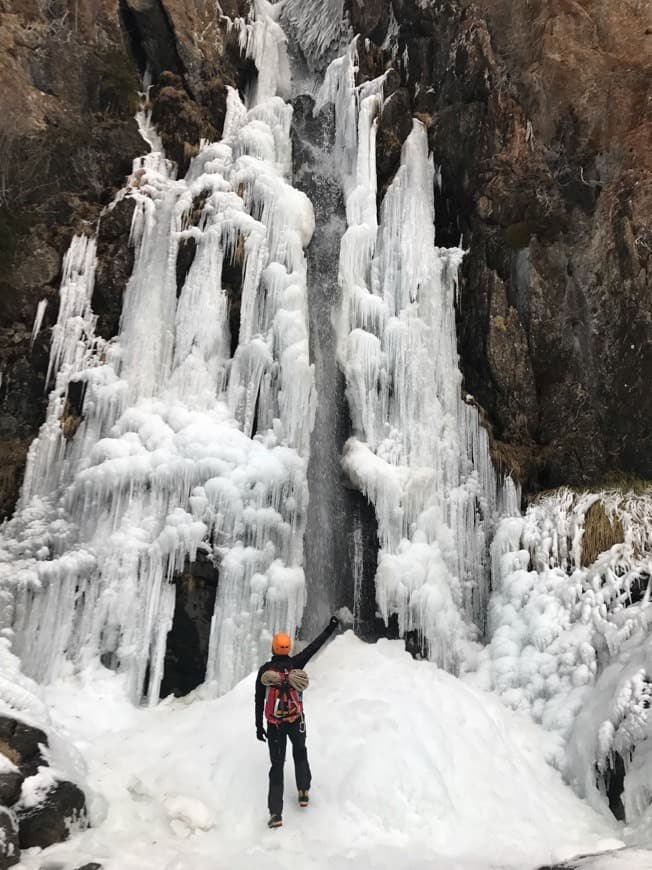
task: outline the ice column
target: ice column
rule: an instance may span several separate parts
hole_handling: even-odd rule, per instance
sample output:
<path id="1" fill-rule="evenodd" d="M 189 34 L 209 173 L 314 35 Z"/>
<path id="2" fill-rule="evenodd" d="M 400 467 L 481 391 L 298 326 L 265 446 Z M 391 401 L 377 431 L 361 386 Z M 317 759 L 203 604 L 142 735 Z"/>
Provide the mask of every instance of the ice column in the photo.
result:
<path id="1" fill-rule="evenodd" d="M 489 592 L 488 539 L 497 510 L 517 511 L 516 491 L 511 481 L 499 484 L 489 456 L 488 439 L 474 407 L 462 400 L 456 343 L 454 304 L 461 250 L 436 248 L 434 241 L 433 167 L 424 127 L 416 120 L 403 148 L 400 167 L 387 192 L 377 220 L 375 152 L 376 118 L 382 105 L 382 78 L 355 87 L 356 53 L 354 42 L 345 56 L 331 64 L 320 97 L 322 102 L 335 103 L 340 164 L 343 169 L 348 227 L 341 244 L 340 267 L 343 301 L 340 328 L 340 361 L 345 373 L 354 435 L 346 444 L 343 464 L 350 477 L 374 505 L 378 519 L 381 550 L 376 580 L 378 605 L 385 619 L 396 612 L 401 632 L 416 630 L 429 657 L 455 672 L 470 658 L 477 625 L 482 627 Z"/>

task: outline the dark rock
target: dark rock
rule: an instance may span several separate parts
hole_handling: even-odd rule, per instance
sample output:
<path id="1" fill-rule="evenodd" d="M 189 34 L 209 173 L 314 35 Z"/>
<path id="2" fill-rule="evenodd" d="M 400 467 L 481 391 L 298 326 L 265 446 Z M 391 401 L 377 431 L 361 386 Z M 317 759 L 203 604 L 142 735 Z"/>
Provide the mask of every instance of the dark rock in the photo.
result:
<path id="1" fill-rule="evenodd" d="M 350 21 L 354 31 L 378 44 L 383 43 L 390 18 L 390 11 L 391 5 L 383 0 L 349 0 L 348 5 Z"/>
<path id="2" fill-rule="evenodd" d="M 187 276 L 195 257 L 197 244 L 194 238 L 185 238 L 180 241 L 177 253 L 176 266 L 176 275 L 177 297 L 180 296 Z"/>
<path id="3" fill-rule="evenodd" d="M 25 777 L 18 771 L 8 771 L 0 774 L 0 805 L 11 806 L 17 801 L 20 795 L 21 787 L 23 781 Z"/>
<path id="4" fill-rule="evenodd" d="M 36 806 L 25 807 L 19 803 L 16 808 L 19 825 L 19 838 L 21 848 L 30 848 L 36 846 L 45 848 L 55 843 L 65 841 L 70 836 L 71 826 L 87 827 L 86 804 L 83 792 L 72 782 L 62 780 L 56 782 L 46 793 Z"/>
<path id="5" fill-rule="evenodd" d="M 20 851 L 18 833 L 18 826 L 16 818 L 13 812 L 8 809 L 0 806 L 0 870 L 6 870 L 16 864 L 20 859 Z"/>
<path id="6" fill-rule="evenodd" d="M 77 870 L 102 870 L 103 865 L 99 863 L 95 862 L 91 862 L 81 866 L 74 869 Z"/>
<path id="7" fill-rule="evenodd" d="M 412 129 L 413 124 L 411 103 L 408 91 L 404 88 L 397 88 L 385 101 L 380 115 L 376 143 L 376 155 L 379 198 L 381 198 L 389 185 L 399 165 L 402 146 Z"/>
<path id="8" fill-rule="evenodd" d="M 40 766 L 49 766 L 41 754 L 41 746 L 47 747 L 48 743 L 47 736 L 42 730 L 6 716 L 0 716 L 0 751 L 10 759 L 19 769 L 23 777 L 32 776 Z"/>
<path id="9" fill-rule="evenodd" d="M 219 576 L 219 570 L 206 555 L 199 551 L 195 562 L 187 562 L 184 571 L 175 576 L 175 608 L 172 626 L 167 638 L 164 672 L 160 692 L 162 698 L 170 694 L 184 696 L 201 684 L 205 678 L 211 625 Z"/>
<path id="10" fill-rule="evenodd" d="M 117 333 L 123 292 L 132 266 L 127 212 L 134 205 L 123 199 L 110 213 L 104 212 L 131 171 L 133 158 L 147 150 L 133 117 L 138 102 L 139 74 L 149 65 L 158 81 L 161 108 L 154 107 L 166 145 L 183 172 L 202 137 L 220 137 L 225 110 L 227 84 L 243 87 L 252 70 L 252 62 L 241 57 L 236 33 L 227 34 L 225 21 L 210 4 L 172 0 L 123 0 L 118 4 L 103 0 L 69 9 L 61 2 L 37 4 L 15 0 L 0 21 L 0 110 L 4 121 L 1 147 L 0 254 L 0 521 L 12 511 L 21 482 L 27 450 L 44 418 L 47 396 L 44 381 L 47 369 L 49 331 L 57 316 L 59 275 L 62 260 L 73 233 L 92 231 L 101 213 L 103 218 L 98 245 L 99 259 L 93 303 L 98 314 L 98 334 L 109 339 Z M 31 350 L 30 335 L 38 301 L 49 300 L 41 334 Z M 250 0 L 230 0 L 222 7 L 227 15 L 247 17 Z M 165 85 L 163 72 L 170 69 L 172 77 Z"/>
<path id="11" fill-rule="evenodd" d="M 191 158 L 197 153 L 201 137 L 216 140 L 220 138 L 226 111 L 226 83 L 216 75 L 206 86 L 205 99 L 206 104 L 195 101 L 188 92 L 181 77 L 170 72 L 165 72 L 161 76 L 157 87 L 153 93 L 152 121 L 156 126 L 164 146 L 166 154 L 177 163 L 179 174 L 183 175 L 187 169 Z"/>
<path id="12" fill-rule="evenodd" d="M 143 69 L 148 65 L 156 78 L 165 70 L 182 72 L 182 64 L 178 55 L 175 35 L 164 7 L 160 0 L 121 0 L 121 12 L 132 42 L 132 50 L 136 50 L 140 59 L 144 62 Z"/>
<path id="13" fill-rule="evenodd" d="M 134 258 L 133 248 L 126 243 L 129 237 L 135 204 L 135 200 L 130 197 L 123 197 L 103 212 L 100 221 L 97 239 L 97 262 L 92 301 L 93 311 L 98 317 L 96 329 L 97 334 L 108 340 L 118 333 L 124 291 L 132 271 Z"/>
<path id="14" fill-rule="evenodd" d="M 24 287 L 46 285 L 56 280 L 59 273 L 61 262 L 58 252 L 36 233 L 32 233 L 21 240 L 16 251 L 16 260 L 13 275 L 17 286 Z"/>

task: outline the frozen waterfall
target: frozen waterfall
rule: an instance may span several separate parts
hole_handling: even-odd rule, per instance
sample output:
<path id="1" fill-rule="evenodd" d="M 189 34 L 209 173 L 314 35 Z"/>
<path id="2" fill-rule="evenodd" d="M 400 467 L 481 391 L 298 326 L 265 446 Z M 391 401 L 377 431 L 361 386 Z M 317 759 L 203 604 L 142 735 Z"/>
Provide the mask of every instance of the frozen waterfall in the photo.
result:
<path id="1" fill-rule="evenodd" d="M 64 262 L 58 321 L 53 331 L 49 378 L 54 380 L 46 421 L 30 452 L 20 503 L 0 542 L 1 630 L 9 637 L 27 675 L 45 682 L 97 658 L 127 675 L 131 698 L 157 700 L 175 604 L 174 579 L 200 556 L 219 572 L 205 679 L 221 694 L 256 666 L 278 628 L 294 633 L 301 623 L 306 597 L 303 557 L 309 490 L 308 462 L 316 407 L 315 371 L 309 358 L 308 325 L 331 319 L 338 281 L 332 268 L 318 311 L 308 295 L 306 255 L 315 228 L 312 203 L 292 182 L 290 79 L 285 37 L 271 4 L 257 0 L 255 20 L 231 22 L 240 45 L 260 72 L 245 101 L 229 89 L 223 140 L 203 144 L 184 179 L 177 179 L 144 112 L 138 118 L 152 152 L 137 161 L 121 195 L 135 202 L 131 234 L 136 260 L 125 292 L 119 336 L 108 342 L 96 336 L 92 304 L 95 240 L 75 237 Z M 500 482 L 490 462 L 487 436 L 474 406 L 462 398 L 455 337 L 455 292 L 462 251 L 434 247 L 433 167 L 424 130 L 416 120 L 378 216 L 376 205 L 375 129 L 383 98 L 383 78 L 356 86 L 356 42 L 327 71 L 316 111 L 331 102 L 335 108 L 335 145 L 328 185 L 342 184 L 346 215 L 319 225 L 330 236 L 320 249 L 340 267 L 336 339 L 311 342 L 321 378 L 344 377 L 353 434 L 345 444 L 341 467 L 376 512 L 380 550 L 376 582 L 377 605 L 384 620 L 397 613 L 400 633 L 416 632 L 421 650 L 451 671 L 461 671 L 476 656 L 489 594 L 488 544 L 495 515 L 518 513 L 518 495 L 511 480 Z M 341 2 L 328 5 L 328 29 L 319 29 L 325 10 L 302 35 L 312 59 L 335 48 L 345 32 Z M 358 505 L 350 546 L 351 604 L 359 625 L 364 552 Z M 328 511 L 343 502 L 335 490 L 342 485 L 334 472 L 313 532 L 327 537 Z M 176 261 L 183 245 L 195 252 L 186 274 L 179 277 Z M 293 27 L 301 28 L 301 5 L 288 2 L 284 14 Z M 323 421 L 338 405 L 323 387 Z M 310 499 L 321 499 L 319 478 L 313 474 Z M 316 579 L 326 583 L 330 561 Z M 325 468 L 333 466 L 334 441 Z"/>
<path id="2" fill-rule="evenodd" d="M 74 239 L 64 265 L 59 318 L 52 337 L 51 371 L 56 374 L 47 419 L 31 451 L 20 506 L 2 541 L 2 584 L 15 590 L 13 607 L 3 609 L 3 628 L 15 628 L 14 646 L 26 672 L 42 680 L 52 679 L 65 668 L 99 656 L 128 674 L 132 698 L 138 699 L 146 686 L 150 700 L 158 699 L 166 639 L 174 608 L 173 575 L 202 550 L 219 565 L 219 585 L 212 626 L 207 676 L 223 692 L 255 666 L 272 633 L 281 627 L 292 632 L 301 620 L 305 597 L 302 558 L 307 492 L 306 471 L 315 400 L 312 369 L 308 359 L 305 252 L 314 228 L 311 202 L 289 184 L 291 107 L 272 92 L 268 79 L 246 109 L 235 91 L 230 91 L 223 141 L 204 145 L 184 180 L 176 180 L 161 152 L 137 160 L 125 194 L 135 200 L 132 233 L 136 261 L 125 294 L 119 338 L 107 343 L 95 337 L 92 298 L 95 243 L 86 237 Z M 285 44 L 278 24 L 263 14 L 242 29 L 244 46 L 260 66 L 270 61 L 278 71 Z M 191 238 L 196 254 L 177 298 L 175 266 L 179 244 Z M 73 416 L 66 407 L 72 390 L 83 397 Z M 229 308 L 239 308 L 238 334 L 230 332 Z M 238 286 L 224 276 L 237 273 Z"/>
<path id="3" fill-rule="evenodd" d="M 339 356 L 346 378 L 353 434 L 345 446 L 343 464 L 352 481 L 371 500 L 377 513 L 381 551 L 376 579 L 378 605 L 385 620 L 397 613 L 400 633 L 415 631 L 428 656 L 455 673 L 473 658 L 472 642 L 482 628 L 489 594 L 488 542 L 497 513 L 518 513 L 518 494 L 510 478 L 500 483 L 490 460 L 488 438 L 474 406 L 462 400 L 455 330 L 455 295 L 462 250 L 435 248 L 433 187 L 434 171 L 424 127 L 416 120 L 403 148 L 400 166 L 377 213 L 375 151 L 376 120 L 383 101 L 383 76 L 356 87 L 356 41 L 329 68 L 317 103 L 334 103 L 336 112 L 336 143 L 346 199 L 347 230 L 341 242 L 340 275 L 343 297 L 339 331 Z"/>

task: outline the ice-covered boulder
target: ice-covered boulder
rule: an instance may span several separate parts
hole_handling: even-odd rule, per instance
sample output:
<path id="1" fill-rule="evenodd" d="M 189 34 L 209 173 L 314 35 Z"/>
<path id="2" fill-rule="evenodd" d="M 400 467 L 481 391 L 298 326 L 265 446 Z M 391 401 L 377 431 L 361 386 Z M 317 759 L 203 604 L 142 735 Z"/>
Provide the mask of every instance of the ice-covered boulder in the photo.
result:
<path id="1" fill-rule="evenodd" d="M 36 846 L 43 848 L 68 839 L 72 831 L 86 828 L 88 824 L 85 796 L 79 787 L 70 781 L 57 779 L 49 768 L 41 768 L 37 774 L 25 780 L 16 809 L 19 826 L 19 839 L 21 848 L 28 848 Z"/>
<path id="2" fill-rule="evenodd" d="M 0 716 L 0 753 L 11 761 L 23 777 L 34 775 L 40 766 L 47 766 L 48 762 L 43 757 L 41 749 L 48 746 L 48 738 L 44 731 L 40 729 L 9 716 Z M 2 796 L 3 768 L 0 766 L 0 801 L 4 802 Z"/>

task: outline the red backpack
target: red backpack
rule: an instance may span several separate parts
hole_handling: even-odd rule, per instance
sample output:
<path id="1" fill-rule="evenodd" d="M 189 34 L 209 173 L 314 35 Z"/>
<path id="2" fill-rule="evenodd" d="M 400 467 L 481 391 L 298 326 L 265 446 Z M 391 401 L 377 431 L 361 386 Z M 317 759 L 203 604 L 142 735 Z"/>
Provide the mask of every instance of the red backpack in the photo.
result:
<path id="1" fill-rule="evenodd" d="M 289 681 L 289 671 L 286 669 L 278 671 L 281 681 L 279 686 L 272 685 L 267 688 L 267 692 L 264 711 L 266 720 L 273 724 L 298 721 L 303 715 L 303 693 L 292 687 Z"/>

